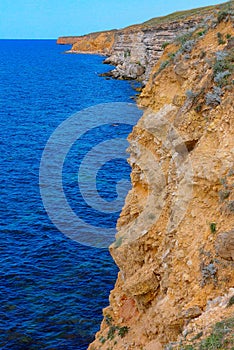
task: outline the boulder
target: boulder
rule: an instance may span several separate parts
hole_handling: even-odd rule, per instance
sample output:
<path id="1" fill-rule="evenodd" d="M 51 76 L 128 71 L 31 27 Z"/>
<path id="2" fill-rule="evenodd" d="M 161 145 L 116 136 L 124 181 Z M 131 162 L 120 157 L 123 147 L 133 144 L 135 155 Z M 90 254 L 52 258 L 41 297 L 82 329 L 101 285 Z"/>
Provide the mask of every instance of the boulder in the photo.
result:
<path id="1" fill-rule="evenodd" d="M 233 260 L 234 262 L 234 230 L 230 230 L 232 231 L 221 233 L 218 236 L 215 244 L 216 252 L 219 256 L 226 260 Z"/>

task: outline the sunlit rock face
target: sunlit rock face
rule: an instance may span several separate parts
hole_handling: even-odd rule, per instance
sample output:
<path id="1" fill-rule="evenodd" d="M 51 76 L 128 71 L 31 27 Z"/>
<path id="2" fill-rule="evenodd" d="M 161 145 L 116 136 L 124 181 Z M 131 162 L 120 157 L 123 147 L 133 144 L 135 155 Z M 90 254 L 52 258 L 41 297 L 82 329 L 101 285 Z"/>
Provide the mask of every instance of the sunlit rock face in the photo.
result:
<path id="1" fill-rule="evenodd" d="M 233 260 L 234 196 L 234 135 L 233 68 L 233 18 L 228 9 L 226 14 L 214 11 L 214 16 L 208 19 L 203 27 L 197 27 L 185 41 L 176 41 L 165 48 L 164 52 L 151 54 L 144 47 L 156 47 L 153 30 L 121 32 L 114 43 L 115 52 L 107 61 L 118 60 L 118 65 L 124 66 L 123 57 L 134 61 L 142 59 L 141 64 L 146 69 L 146 59 L 159 60 L 152 69 L 149 79 L 138 100 L 139 105 L 145 109 L 145 113 L 134 128 L 129 137 L 129 143 L 132 188 L 128 194 L 118 222 L 116 240 L 109 249 L 120 270 L 114 290 L 110 293 L 110 305 L 103 311 L 104 317 L 101 327 L 89 349 L 144 350 L 169 348 L 180 349 L 199 334 L 203 338 L 211 334 L 211 327 L 217 322 L 233 317 L 234 313 L 233 297 L 234 293 L 234 264 Z M 125 53 L 133 43 L 130 55 Z M 167 34 L 171 38 L 174 34 Z"/>

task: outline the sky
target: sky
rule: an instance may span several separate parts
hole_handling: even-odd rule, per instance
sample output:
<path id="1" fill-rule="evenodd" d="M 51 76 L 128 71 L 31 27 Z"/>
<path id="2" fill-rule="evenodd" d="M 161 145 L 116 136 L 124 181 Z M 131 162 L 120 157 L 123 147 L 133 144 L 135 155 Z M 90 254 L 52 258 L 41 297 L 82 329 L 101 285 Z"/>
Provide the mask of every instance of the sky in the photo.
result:
<path id="1" fill-rule="evenodd" d="M 118 29 L 129 25 L 143 22 L 154 17 L 162 16 L 176 11 L 217 4 L 222 2 L 222 0 L 168 0 L 164 1 L 150 0 L 0 0 L 0 39 L 55 39 L 60 36 L 81 35 L 96 31 L 100 31 L 110 29 Z"/>

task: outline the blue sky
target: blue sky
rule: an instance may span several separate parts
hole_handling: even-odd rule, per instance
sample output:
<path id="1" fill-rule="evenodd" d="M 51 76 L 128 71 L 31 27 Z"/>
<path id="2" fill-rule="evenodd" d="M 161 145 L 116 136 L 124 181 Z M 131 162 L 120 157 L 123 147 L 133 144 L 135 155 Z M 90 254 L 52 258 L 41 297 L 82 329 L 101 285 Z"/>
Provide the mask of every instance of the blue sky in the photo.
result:
<path id="1" fill-rule="evenodd" d="M 136 23 L 140 23 L 153 17 L 161 16 L 175 11 L 216 4 L 223 1 L 207 0 L 168 0 L 164 2 L 155 0 L 59 0 L 0 0 L 0 38 L 14 38 L 18 39 L 27 38 L 57 38 L 58 36 L 75 35 L 81 35 L 89 32 L 117 28 L 121 28 Z"/>

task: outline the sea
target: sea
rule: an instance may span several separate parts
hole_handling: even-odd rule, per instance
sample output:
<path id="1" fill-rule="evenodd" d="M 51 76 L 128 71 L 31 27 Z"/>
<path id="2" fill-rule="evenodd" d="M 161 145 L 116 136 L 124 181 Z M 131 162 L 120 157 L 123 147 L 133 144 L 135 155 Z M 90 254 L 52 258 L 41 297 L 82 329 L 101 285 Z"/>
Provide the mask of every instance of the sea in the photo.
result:
<path id="1" fill-rule="evenodd" d="M 89 153 L 100 141 L 100 131 L 108 134 L 108 140 L 117 138 L 116 133 L 125 139 L 133 127 L 124 120 L 123 113 L 117 114 L 115 123 L 99 126 L 99 112 L 95 116 L 94 106 L 135 104 L 132 98 L 135 94 L 134 82 L 107 79 L 98 75 L 113 68 L 102 64 L 104 57 L 96 55 L 80 54 L 63 54 L 71 47 L 56 45 L 56 40 L 0 40 L 0 216 L 0 349 L 9 350 L 42 350 L 85 350 L 93 339 L 100 326 L 102 318 L 102 309 L 108 305 L 108 297 L 117 277 L 118 270 L 109 253 L 107 245 L 99 245 L 97 238 L 83 241 L 64 232 L 45 207 L 45 201 L 42 196 L 44 183 L 40 178 L 41 160 L 43 156 L 54 157 L 44 151 L 51 136 L 67 120 L 73 115 L 78 113 L 79 118 L 77 133 L 81 130 L 85 130 L 81 136 L 84 152 Z M 77 172 L 81 163 L 79 159 L 79 144 L 75 149 L 75 143 L 71 141 L 71 145 L 62 172 L 62 187 L 72 213 L 81 211 L 83 222 L 88 217 L 88 225 L 94 227 L 97 234 L 109 225 L 114 229 L 119 213 L 119 209 L 107 217 L 102 215 L 93 215 L 92 204 L 80 206 L 85 200 L 78 189 Z M 120 158 L 112 164 L 111 158 L 102 164 L 96 174 L 99 179 L 96 188 L 101 198 L 109 203 L 116 199 L 116 183 L 122 178 L 129 181 L 130 168 L 125 159 Z M 86 126 L 85 114 L 87 110 L 91 112 L 96 123 L 90 132 Z M 92 172 L 94 163 L 87 161 L 86 173 Z M 70 226 L 69 217 L 63 223 L 66 228 Z M 62 147 L 54 153 L 62 154 Z M 52 168 L 50 179 L 55 172 Z"/>

